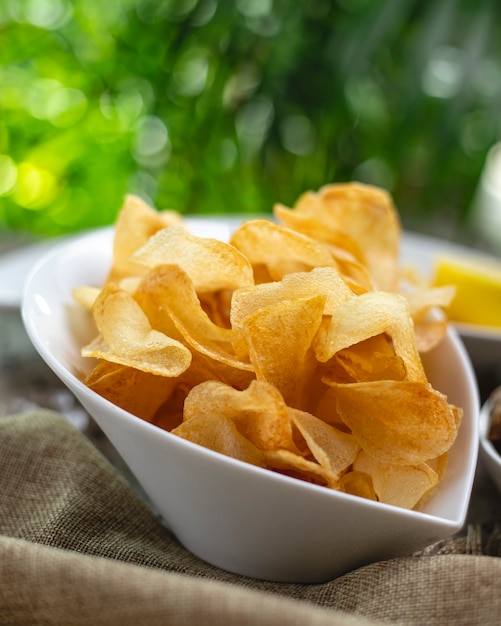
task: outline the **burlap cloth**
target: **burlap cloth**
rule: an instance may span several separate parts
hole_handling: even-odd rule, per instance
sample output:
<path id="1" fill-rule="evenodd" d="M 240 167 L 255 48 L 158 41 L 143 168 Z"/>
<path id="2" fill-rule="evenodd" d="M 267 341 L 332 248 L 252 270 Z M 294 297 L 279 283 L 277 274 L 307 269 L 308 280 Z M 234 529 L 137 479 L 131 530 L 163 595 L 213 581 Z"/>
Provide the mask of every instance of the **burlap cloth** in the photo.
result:
<path id="1" fill-rule="evenodd" d="M 275 584 L 236 576 L 202 562 L 179 545 L 105 456 L 80 432 L 59 415 L 47 410 L 0 418 L 0 625 L 9 625 L 177 625 L 299 625 L 303 626 L 389 624 L 422 625 L 501 625 L 501 558 L 501 545 L 499 528 L 468 528 L 462 534 L 435 545 L 420 554 L 367 566 L 322 585 Z"/>

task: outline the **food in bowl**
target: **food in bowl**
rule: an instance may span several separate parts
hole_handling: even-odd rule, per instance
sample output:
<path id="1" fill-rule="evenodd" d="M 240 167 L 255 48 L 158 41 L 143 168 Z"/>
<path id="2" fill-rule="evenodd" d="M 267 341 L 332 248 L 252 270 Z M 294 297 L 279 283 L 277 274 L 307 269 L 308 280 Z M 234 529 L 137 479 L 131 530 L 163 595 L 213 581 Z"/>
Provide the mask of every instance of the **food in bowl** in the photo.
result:
<path id="1" fill-rule="evenodd" d="M 418 511 L 391 505 L 296 478 L 284 472 L 274 471 L 221 454 L 175 435 L 130 411 L 146 409 L 132 393 L 128 394 L 131 410 L 125 410 L 91 389 L 83 380 L 91 375 L 96 363 L 93 358 L 81 357 L 82 347 L 90 344 L 97 334 L 92 315 L 87 307 L 76 303 L 73 294 L 76 289 L 89 307 L 109 276 L 113 261 L 115 229 L 106 228 L 76 238 L 45 256 L 34 268 L 24 290 L 22 313 L 27 332 L 36 349 L 92 416 L 124 459 L 145 493 L 150 504 L 181 543 L 197 556 L 217 566 L 238 574 L 273 581 L 311 583 L 326 581 L 367 563 L 409 554 L 460 530 L 465 520 L 475 470 L 478 445 L 477 425 L 478 398 L 474 374 L 468 356 L 454 329 L 448 328 L 434 348 L 427 332 L 419 332 L 419 343 L 430 348 L 420 353 L 423 368 L 432 387 L 447 397 L 450 403 L 462 409 L 463 415 L 457 435 L 450 449 L 443 477 L 430 496 L 424 499 Z M 184 222 L 190 234 L 228 241 L 241 220 L 225 218 L 204 219 L 187 217 Z M 155 405 L 155 386 L 150 378 L 147 396 Z M 440 316 L 432 326 L 433 334 L 446 326 Z M 425 331 L 429 323 L 426 319 L 415 324 L 416 331 Z M 173 411 L 173 423 L 179 423 L 180 415 Z M 182 409 L 182 394 L 177 409 Z M 111 377 L 110 388 L 116 389 Z"/>
<path id="2" fill-rule="evenodd" d="M 98 360 L 85 382 L 89 388 L 129 412 L 194 443 L 239 460 L 324 487 L 408 509 L 419 508 L 444 477 L 450 449 L 456 439 L 463 412 L 430 384 L 419 356 L 442 340 L 447 326 L 444 315 L 437 317 L 437 309 L 450 303 L 454 293 L 450 287 L 404 289 L 398 265 L 400 227 L 396 211 L 387 192 L 360 184 L 330 185 L 302 196 L 294 208 L 275 206 L 276 222 L 262 219 L 247 220 L 238 226 L 227 242 L 190 234 L 177 213 L 158 213 L 133 196 L 128 198 L 116 224 L 111 269 L 102 287 L 75 289 L 75 298 L 91 311 L 97 329 L 95 337 L 81 349 L 84 357 Z"/>

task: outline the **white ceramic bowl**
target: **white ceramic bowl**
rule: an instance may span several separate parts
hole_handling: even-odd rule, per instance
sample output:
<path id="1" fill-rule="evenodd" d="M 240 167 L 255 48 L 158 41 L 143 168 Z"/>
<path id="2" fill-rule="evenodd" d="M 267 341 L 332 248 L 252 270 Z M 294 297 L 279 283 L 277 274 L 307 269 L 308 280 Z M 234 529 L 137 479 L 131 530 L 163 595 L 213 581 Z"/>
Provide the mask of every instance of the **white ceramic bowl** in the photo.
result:
<path id="1" fill-rule="evenodd" d="M 500 493 L 501 493 L 501 456 L 493 444 L 489 439 L 489 434 L 491 418 L 491 403 L 488 399 L 481 408 L 479 422 L 480 452 L 480 457 L 483 464 Z"/>
<path id="2" fill-rule="evenodd" d="M 112 230 L 106 229 L 91 233 L 54 250 L 38 263 L 29 276 L 24 293 L 22 311 L 26 330 L 38 352 L 94 418 L 122 456 L 169 528 L 184 546 L 206 561 L 238 574 L 276 581 L 310 583 L 326 581 L 364 564 L 408 554 L 460 530 L 465 520 L 476 466 L 478 443 L 478 395 L 472 367 L 462 344 L 454 331 L 450 331 L 439 347 L 424 359 L 430 382 L 465 411 L 458 437 L 451 451 L 446 477 L 423 512 L 410 511 L 333 491 L 237 461 L 196 445 L 160 429 L 118 408 L 87 388 L 79 378 L 88 366 L 80 356 L 80 346 L 90 338 L 89 319 L 74 303 L 70 292 L 73 287 L 84 284 L 100 285 L 108 271 L 111 255 Z M 207 232 L 203 223 L 195 220 L 190 226 L 197 235 Z M 221 223 L 220 236 L 227 236 L 226 225 Z"/>

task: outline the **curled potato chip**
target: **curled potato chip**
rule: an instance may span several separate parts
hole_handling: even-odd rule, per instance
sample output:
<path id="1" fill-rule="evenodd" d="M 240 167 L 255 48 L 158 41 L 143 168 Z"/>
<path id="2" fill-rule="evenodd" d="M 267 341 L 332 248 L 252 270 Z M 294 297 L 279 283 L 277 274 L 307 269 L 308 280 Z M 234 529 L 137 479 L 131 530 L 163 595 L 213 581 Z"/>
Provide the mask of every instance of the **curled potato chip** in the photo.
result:
<path id="1" fill-rule="evenodd" d="M 292 230 L 296 231 L 316 240 L 329 244 L 335 251 L 339 253 L 341 259 L 353 261 L 363 264 L 365 261 L 365 257 L 360 247 L 355 240 L 350 237 L 344 232 L 336 228 L 326 228 L 326 224 L 317 218 L 322 213 L 321 200 L 319 195 L 312 192 L 306 192 L 303 197 L 303 200 L 307 198 L 313 203 L 317 205 L 316 211 L 309 212 L 305 210 L 302 212 L 297 208 L 292 210 L 279 203 L 273 205 L 273 212 L 279 223 Z"/>
<path id="2" fill-rule="evenodd" d="M 346 184 L 332 184 L 322 187 L 317 193 L 309 192 L 300 197 L 293 210 L 300 214 L 314 218 L 328 231 L 340 232 L 356 242 L 359 250 L 363 253 L 366 265 L 378 289 L 392 291 L 396 288 L 398 273 L 398 259 L 401 230 L 398 214 L 388 193 L 380 188 L 358 183 L 348 183 Z"/>
<path id="3" fill-rule="evenodd" d="M 177 378 L 167 378 L 122 365 L 105 361 L 100 361 L 85 380 L 87 386 L 118 406 L 145 420 L 150 421 L 163 403 L 168 399 L 177 383 Z"/>
<path id="4" fill-rule="evenodd" d="M 374 288 L 374 284 L 364 261 L 364 257 L 357 243 L 344 233 L 337 230 L 330 230 L 314 216 L 304 215 L 298 212 L 288 209 L 282 205 L 276 204 L 273 209 L 275 216 L 282 225 L 318 241 L 325 243 L 336 262 L 337 266 L 345 281 L 354 292 L 360 293 Z"/>
<path id="5" fill-rule="evenodd" d="M 426 316 L 432 309 L 438 308 L 447 308 L 453 300 L 456 290 L 454 286 L 445 286 L 443 287 L 437 287 L 413 289 L 403 293 L 409 304 L 410 313 L 413 318 L 419 320 Z"/>
<path id="6" fill-rule="evenodd" d="M 230 317 L 231 327 L 233 331 L 233 345 L 237 354 L 244 355 L 248 353 L 248 348 L 243 335 L 244 320 L 249 315 L 273 304 L 321 295 L 325 295 L 324 315 L 332 315 L 339 304 L 350 298 L 353 294 L 341 277 L 337 270 L 331 267 L 316 268 L 309 272 L 299 272 L 286 275 L 282 280 L 268 283 L 264 283 L 247 288 L 242 288 L 235 291 L 232 296 Z"/>
<path id="7" fill-rule="evenodd" d="M 182 226 L 173 226 L 158 232 L 149 239 L 147 243 L 133 254 L 132 261 L 150 268 L 160 265 L 177 264 L 183 269 L 192 281 L 196 291 L 201 293 L 215 291 L 223 289 L 236 289 L 254 284 L 252 268 L 248 259 L 234 247 L 222 241 L 209 238 L 198 237 L 191 234 Z"/>
<path id="8" fill-rule="evenodd" d="M 304 438 L 315 460 L 325 469 L 338 478 L 354 461 L 359 450 L 359 445 L 353 436 L 334 427 L 307 412 L 291 409 L 291 416 L 294 423 Z"/>
<path id="9" fill-rule="evenodd" d="M 340 480 L 339 489 L 346 493 L 375 501 L 378 499 L 374 487 L 371 475 L 369 473 L 358 470 L 352 470 L 343 475 Z"/>
<path id="10" fill-rule="evenodd" d="M 133 195 L 127 195 L 116 220 L 113 243 L 113 251 L 112 266 L 107 281 L 116 282 L 125 277 L 140 275 L 144 273 L 144 268 L 130 260 L 131 255 L 146 243 L 152 235 L 161 230 L 170 226 L 183 223 L 180 214 L 174 211 L 156 211 L 140 198 Z"/>
<path id="11" fill-rule="evenodd" d="M 417 465 L 398 465 L 387 462 L 382 462 L 361 451 L 354 462 L 354 470 L 370 475 L 375 492 L 379 501 L 396 506 L 409 509 L 416 508 L 419 502 L 433 490 L 438 483 L 438 477 L 436 472 L 424 463 Z"/>
<path id="12" fill-rule="evenodd" d="M 193 349 L 199 351 L 216 360 L 220 360 L 236 368 L 252 371 L 252 365 L 237 358 L 233 351 L 232 344 L 233 330 L 218 326 L 212 322 L 203 309 L 192 282 L 186 273 L 177 265 L 159 265 L 150 270 L 142 280 L 135 293 L 135 298 L 148 314 L 152 326 L 161 330 L 169 323 L 165 318 L 170 318 L 185 342 Z"/>
<path id="13" fill-rule="evenodd" d="M 316 362 L 312 348 L 312 342 L 321 323 L 326 297 L 322 294 L 313 297 L 282 301 L 260 309 L 246 316 L 243 321 L 243 333 L 248 346 L 250 360 L 254 367 L 257 379 L 272 383 L 280 392 L 289 406 L 302 409 L 307 403 L 306 397 L 311 380 L 316 367 Z"/>
<path id="14" fill-rule="evenodd" d="M 327 246 L 311 238 L 264 219 L 255 219 L 243 223 L 231 236 L 230 243 L 238 249 L 250 262 L 254 268 L 261 266 L 266 268 L 271 280 L 279 280 L 288 273 L 307 271 L 315 267 L 338 267 Z"/>
<path id="15" fill-rule="evenodd" d="M 178 436 L 222 454 L 251 464 L 264 467 L 264 453 L 254 446 L 248 439 L 241 435 L 233 421 L 227 417 L 215 414 L 205 413 L 199 413 L 170 431 Z"/>
<path id="16" fill-rule="evenodd" d="M 341 384 L 335 386 L 336 408 L 341 418 L 349 428 L 361 447 L 373 457 L 383 462 L 401 465 L 418 465 L 438 456 L 449 450 L 456 437 L 458 429 L 458 416 L 456 407 L 449 405 L 445 396 L 431 387 L 428 383 L 401 381 L 375 381 L 364 383 Z"/>
<path id="17" fill-rule="evenodd" d="M 188 368 L 191 362 L 191 353 L 184 345 L 162 333 L 152 329 L 147 317 L 131 295 L 117 287 L 112 283 L 108 283 L 100 293 L 93 306 L 93 314 L 100 336 L 81 350 L 83 356 L 99 358 L 163 376 L 178 376 Z"/>
<path id="18" fill-rule="evenodd" d="M 326 384 L 340 382 L 364 382 L 378 380 L 404 380 L 406 376 L 406 369 L 402 358 L 395 354 L 390 338 L 385 334 L 379 334 L 337 352 L 329 363 L 322 379 Z"/>
<path id="19" fill-rule="evenodd" d="M 447 329 L 447 319 L 442 310 L 447 308 L 453 299 L 455 294 L 455 289 L 452 285 L 442 287 L 421 287 L 408 290 L 403 293 L 409 303 L 409 307 L 410 313 L 414 321 L 414 326 L 417 350 L 421 353 L 428 352 L 436 346 L 442 339 Z"/>
<path id="20" fill-rule="evenodd" d="M 198 414 L 220 416 L 230 419 L 235 425 L 239 432 L 261 450 L 284 449 L 294 452 L 298 451 L 293 439 L 292 422 L 285 403 L 281 395 L 273 385 L 260 381 L 253 381 L 247 389 L 240 391 L 216 381 L 207 381 L 194 388 L 187 396 L 184 409 L 184 420 L 190 420 Z"/>
<path id="21" fill-rule="evenodd" d="M 314 484 L 324 485 L 333 489 L 338 489 L 339 484 L 338 477 L 329 470 L 314 462 L 288 450 L 277 449 L 264 452 L 265 463 L 267 467 L 276 471 L 280 471 L 291 476 L 300 478 Z"/>
<path id="22" fill-rule="evenodd" d="M 406 369 L 408 380 L 423 382 L 427 380 L 417 348 L 416 344 L 413 324 L 406 299 L 399 294 L 376 291 L 356 296 L 339 305 L 331 319 L 330 326 L 326 335 L 318 339 L 315 343 L 315 352 L 319 361 L 326 362 L 338 352 L 355 344 L 382 333 L 386 333 L 391 337 L 396 355 L 401 357 Z"/>

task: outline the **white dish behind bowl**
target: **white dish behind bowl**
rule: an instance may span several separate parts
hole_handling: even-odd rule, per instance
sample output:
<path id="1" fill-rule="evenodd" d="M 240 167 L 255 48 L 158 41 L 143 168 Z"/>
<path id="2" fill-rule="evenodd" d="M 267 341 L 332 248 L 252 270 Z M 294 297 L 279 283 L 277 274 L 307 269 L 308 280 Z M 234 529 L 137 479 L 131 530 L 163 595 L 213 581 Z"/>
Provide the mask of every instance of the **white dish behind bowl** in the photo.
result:
<path id="1" fill-rule="evenodd" d="M 137 418 L 113 405 L 87 388 L 78 377 L 89 366 L 80 356 L 80 346 L 94 334 L 90 319 L 72 300 L 71 289 L 82 284 L 100 285 L 107 274 L 111 256 L 112 229 L 104 229 L 54 250 L 36 265 L 28 279 L 24 294 L 22 312 L 26 329 L 36 349 L 94 418 L 122 456 L 169 528 L 188 549 L 210 563 L 239 574 L 276 581 L 309 583 L 325 581 L 367 563 L 408 554 L 460 530 L 465 520 L 476 464 L 478 441 L 477 433 L 478 399 L 474 375 L 467 355 L 455 332 L 451 331 L 436 350 L 424 359 L 431 383 L 464 410 L 463 424 L 451 452 L 447 476 L 422 512 L 410 511 L 347 495 L 236 461 L 186 441 Z"/>

